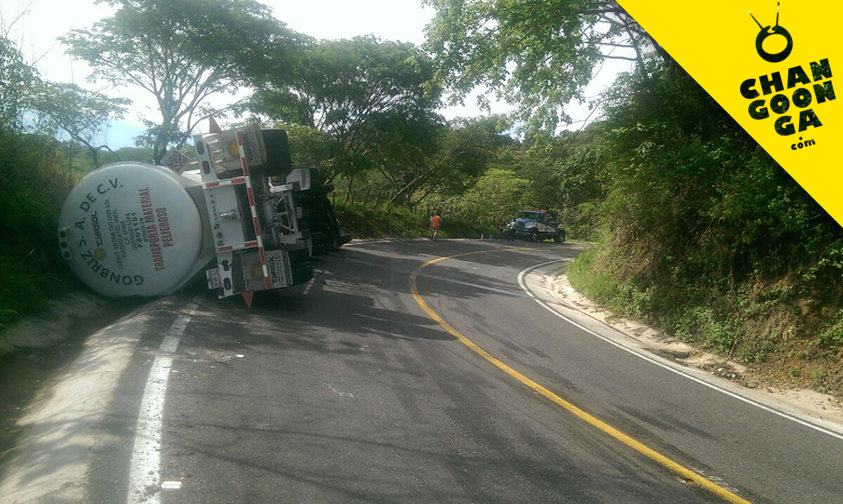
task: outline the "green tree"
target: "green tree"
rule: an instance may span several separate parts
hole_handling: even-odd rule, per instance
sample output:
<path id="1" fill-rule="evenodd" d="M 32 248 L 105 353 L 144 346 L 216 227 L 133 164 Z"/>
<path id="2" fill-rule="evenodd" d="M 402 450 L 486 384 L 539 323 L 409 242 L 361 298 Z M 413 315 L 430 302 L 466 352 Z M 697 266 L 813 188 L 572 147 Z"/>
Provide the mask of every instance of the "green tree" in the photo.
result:
<path id="1" fill-rule="evenodd" d="M 476 184 L 467 191 L 458 204 L 459 214 L 463 217 L 479 223 L 489 224 L 497 221 L 501 218 L 509 218 L 528 205 L 532 201 L 533 196 L 530 191 L 530 180 L 518 177 L 513 171 L 494 168 L 487 171 L 477 180 Z"/>
<path id="2" fill-rule="evenodd" d="M 19 50 L 13 42 L 4 35 L 0 37 L 0 130 L 12 129 L 19 130 L 23 127 L 22 115 L 28 90 L 39 80 L 36 70 L 25 63 Z"/>
<path id="3" fill-rule="evenodd" d="M 72 30 L 63 40 L 69 53 L 88 62 L 93 69 L 92 78 L 118 86 L 137 86 L 155 97 L 161 117 L 158 121 L 144 120 L 149 129 L 139 142 L 151 146 L 155 162 L 160 162 L 171 144 L 182 146 L 200 120 L 211 114 L 222 113 L 207 106 L 207 97 L 217 93 L 233 93 L 246 76 L 272 74 L 277 80 L 282 75 L 291 49 L 302 43 L 303 39 L 274 18 L 269 8 L 253 0 L 98 0 L 118 8 L 113 16 L 100 20 L 89 30 Z"/>
<path id="4" fill-rule="evenodd" d="M 562 210 L 590 201 L 601 201 L 605 196 L 608 182 L 607 171 L 608 158 L 603 144 L 604 128 L 598 123 L 591 126 L 584 132 L 575 133 L 566 131 L 554 136 L 541 133 L 531 136 L 525 141 L 526 149 L 521 159 L 522 168 L 518 170 L 519 175 L 533 181 L 538 207 Z"/>
<path id="5" fill-rule="evenodd" d="M 488 167 L 500 147 L 512 143 L 514 140 L 502 133 L 508 124 L 500 115 L 482 118 L 456 119 L 439 129 L 434 149 L 427 155 L 417 157 L 404 164 L 385 164 L 385 171 L 390 170 L 394 173 L 389 177 L 398 191 L 389 200 L 395 202 L 404 200 L 411 206 L 415 206 L 434 194 L 439 198 L 463 194 Z"/>
<path id="6" fill-rule="evenodd" d="M 441 88 L 436 82 L 433 61 L 411 44 L 379 40 L 370 36 L 345 40 L 322 41 L 305 49 L 292 71 L 293 79 L 272 79 L 254 93 L 250 106 L 252 111 L 273 121 L 303 125 L 322 132 L 328 139 L 330 151 L 329 181 L 340 175 L 347 180 L 350 192 L 356 175 L 370 170 L 383 161 L 383 153 L 388 151 L 397 156 L 396 149 L 404 149 L 402 155 L 408 156 L 428 147 L 439 119 L 433 112 L 440 102 Z M 413 131 L 414 135 L 389 134 L 396 130 Z M 400 138 L 401 144 L 383 145 Z"/>
<path id="7" fill-rule="evenodd" d="M 61 132 L 67 133 L 71 140 L 82 143 L 87 149 L 95 168 L 100 165 L 98 155 L 101 150 L 109 150 L 119 161 L 119 156 L 104 144 L 97 145 L 95 140 L 109 121 L 122 118 L 129 100 L 117 98 L 109 98 L 101 94 L 85 90 L 73 84 L 44 82 L 36 87 L 28 102 L 29 107 L 38 114 L 39 131 L 53 136 Z"/>
<path id="8" fill-rule="evenodd" d="M 363 202 L 368 202 L 371 195 L 375 194 L 375 200 L 413 208 L 432 199 L 440 202 L 463 194 L 477 179 L 487 167 L 499 146 L 514 141 L 502 133 L 502 117 L 489 117 L 488 118 L 458 119 L 446 124 L 423 125 L 420 132 L 416 122 L 390 121 L 390 127 L 382 130 L 383 137 L 377 141 L 383 147 L 376 153 L 381 160 L 374 165 L 376 169 L 362 174 L 354 190 L 364 190 Z M 418 138 L 428 139 L 426 143 L 420 144 Z"/>
<path id="9" fill-rule="evenodd" d="M 294 166 L 307 167 L 311 167 L 321 169 L 328 167 L 331 152 L 330 139 L 323 133 L 312 127 L 295 124 L 279 124 L 274 127 L 286 130 L 287 132 L 292 159 Z"/>
<path id="10" fill-rule="evenodd" d="M 475 87 L 482 85 L 497 90 L 511 103 L 520 103 L 522 119 L 530 119 L 536 125 L 553 130 L 560 120 L 570 121 L 561 108 L 573 99 L 583 99 L 582 90 L 591 79 L 595 66 L 608 59 L 620 59 L 640 62 L 646 47 L 654 46 L 665 55 L 639 25 L 613 0 L 423 0 L 438 11 L 427 29 L 427 47 L 437 58 L 447 83 L 455 93 L 455 99 L 460 100 Z"/>

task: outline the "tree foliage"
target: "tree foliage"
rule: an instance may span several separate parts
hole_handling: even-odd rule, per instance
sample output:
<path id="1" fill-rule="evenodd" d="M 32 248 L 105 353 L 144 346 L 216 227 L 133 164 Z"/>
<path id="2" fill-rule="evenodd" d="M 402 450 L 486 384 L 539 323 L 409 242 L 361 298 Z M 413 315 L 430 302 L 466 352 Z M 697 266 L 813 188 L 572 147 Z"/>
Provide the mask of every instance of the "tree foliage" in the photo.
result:
<path id="1" fill-rule="evenodd" d="M 321 169 L 329 168 L 331 152 L 331 142 L 327 135 L 314 128 L 297 124 L 282 124 L 275 124 L 275 127 L 286 130 L 288 137 L 289 145 L 293 163 L 295 166 L 310 167 Z"/>
<path id="2" fill-rule="evenodd" d="M 36 70 L 25 63 L 20 52 L 14 43 L 4 35 L 0 37 L 0 130 L 18 130 L 23 127 L 22 114 L 25 107 L 29 89 L 39 80 Z"/>
<path id="3" fill-rule="evenodd" d="M 36 86 L 28 100 L 29 105 L 37 115 L 40 132 L 54 136 L 63 131 L 73 140 L 82 143 L 88 150 L 95 168 L 99 166 L 98 152 L 105 149 L 113 153 L 107 144 L 97 144 L 96 139 L 110 121 L 122 118 L 130 101 L 126 99 L 116 98 L 109 98 L 101 94 L 85 90 L 73 84 L 44 82 Z"/>
<path id="4" fill-rule="evenodd" d="M 247 74 L 251 77 L 271 74 L 276 78 L 283 75 L 290 49 L 300 44 L 300 36 L 289 30 L 273 17 L 269 8 L 253 0 L 100 0 L 118 8 L 114 15 L 99 21 L 89 30 L 72 30 L 63 40 L 69 53 L 88 62 L 93 70 L 92 78 L 118 86 L 139 87 L 153 96 L 161 116 L 159 121 L 145 120 L 149 130 L 140 140 L 153 148 L 155 162 L 160 162 L 171 144 L 182 146 L 199 121 L 215 111 L 206 106 L 208 97 L 216 93 L 233 93 Z"/>
<path id="5" fill-rule="evenodd" d="M 508 219 L 514 216 L 516 212 L 528 207 L 532 198 L 530 191 L 530 180 L 518 177 L 512 170 L 490 169 L 482 175 L 472 187 L 466 191 L 458 206 L 458 214 L 464 218 L 485 224 L 495 223 L 501 218 Z"/>
<path id="6" fill-rule="evenodd" d="M 439 196 L 446 194 L 462 194 L 486 169 L 498 147 L 508 142 L 508 137 L 501 134 L 501 117 L 455 120 L 450 123 L 438 126 L 425 149 L 409 150 L 401 146 L 407 144 L 407 138 L 417 134 L 412 129 L 390 128 L 389 134 L 398 136 L 382 143 L 387 150 L 378 169 L 395 191 L 388 201 L 395 203 L 404 203 L 411 207 L 416 206 L 435 192 Z"/>
<path id="7" fill-rule="evenodd" d="M 317 130 L 329 137 L 331 153 L 329 180 L 340 174 L 350 180 L 358 174 L 376 167 L 387 150 L 395 154 L 398 147 L 402 148 L 401 157 L 424 151 L 428 147 L 439 121 L 434 112 L 439 103 L 441 88 L 435 83 L 433 63 L 426 55 L 411 44 L 379 40 L 368 36 L 345 40 L 322 41 L 304 49 L 292 70 L 293 79 L 269 78 L 267 84 L 256 91 L 251 102 L 251 110 L 274 121 L 303 125 Z M 400 137 L 401 143 L 388 147 L 383 144 Z"/>
<path id="8" fill-rule="evenodd" d="M 813 334 L 814 317 L 793 317 L 791 307 L 802 303 L 824 308 L 834 323 L 843 287 L 843 230 L 739 125 L 678 66 L 649 62 L 648 75 L 626 75 L 608 96 L 601 157 L 583 162 L 605 163 L 608 177 L 608 191 L 598 208 L 605 248 L 592 259 L 591 275 L 609 275 L 611 286 L 605 300 L 633 314 L 658 321 L 676 334 L 689 339 L 699 338 L 717 349 L 750 360 L 764 360 L 778 334 L 759 333 L 754 318 L 760 311 L 771 317 L 776 309 L 794 334 Z"/>
<path id="9" fill-rule="evenodd" d="M 583 99 L 582 90 L 591 79 L 595 67 L 606 59 L 640 60 L 644 50 L 655 44 L 645 31 L 613 0 L 437 0 L 424 0 L 438 11 L 427 29 L 427 48 L 435 54 L 447 82 L 459 100 L 478 85 L 498 90 L 510 103 L 520 104 L 521 119 L 529 119 L 536 125 L 553 131 L 559 121 L 570 121 L 561 108 L 573 99 Z"/>

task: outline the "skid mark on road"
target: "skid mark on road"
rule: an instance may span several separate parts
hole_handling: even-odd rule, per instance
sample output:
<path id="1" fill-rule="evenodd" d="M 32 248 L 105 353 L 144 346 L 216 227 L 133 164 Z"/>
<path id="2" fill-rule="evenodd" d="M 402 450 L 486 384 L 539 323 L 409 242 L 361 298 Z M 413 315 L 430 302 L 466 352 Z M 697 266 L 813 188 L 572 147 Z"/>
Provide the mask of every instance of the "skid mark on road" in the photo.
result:
<path id="1" fill-rule="evenodd" d="M 443 257 L 425 262 L 410 274 L 409 285 L 412 295 L 422 309 L 445 330 L 474 352 L 513 378 L 592 426 L 677 474 L 685 481 L 693 483 L 732 504 L 751 504 L 750 502 L 731 491 L 701 476 L 697 472 L 680 464 L 647 446 L 567 401 L 543 386 L 518 372 L 477 345 L 451 326 L 427 304 L 418 292 L 416 285 L 416 278 L 423 269 L 439 262 L 457 257 L 501 251 L 500 249 L 495 249 Z"/>
<path id="2" fill-rule="evenodd" d="M 155 357 L 146 383 L 139 413 L 131 461 L 127 503 L 132 504 L 156 504 L 160 502 L 160 493 L 161 437 L 164 405 L 169 376 L 173 359 L 172 354 L 177 350 L 180 339 L 191 317 L 200 304 L 201 296 L 196 298 L 184 308 L 165 336 L 159 348 L 161 354 Z"/>

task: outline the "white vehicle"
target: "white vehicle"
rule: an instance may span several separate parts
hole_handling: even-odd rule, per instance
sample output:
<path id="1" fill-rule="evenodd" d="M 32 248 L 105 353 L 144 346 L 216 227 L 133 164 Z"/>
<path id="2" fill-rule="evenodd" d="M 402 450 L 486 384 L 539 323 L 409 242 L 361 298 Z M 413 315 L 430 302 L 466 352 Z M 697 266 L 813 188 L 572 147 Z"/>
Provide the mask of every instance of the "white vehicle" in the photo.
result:
<path id="1" fill-rule="evenodd" d="M 89 287 L 107 296 L 155 296 L 173 293 L 203 273 L 209 287 L 223 297 L 241 294 L 250 305 L 253 292 L 287 287 L 310 280 L 312 273 L 309 257 L 312 246 L 310 233 L 298 225 L 304 211 L 296 203 L 296 195 L 309 190 L 313 174 L 309 168 L 292 168 L 285 131 L 281 130 L 262 130 L 257 126 L 221 132 L 212 122 L 212 133 L 193 136 L 198 157 L 181 175 L 165 167 L 135 162 L 116 163 L 94 170 L 82 179 L 65 201 L 59 219 L 58 236 L 62 254 L 72 271 Z"/>

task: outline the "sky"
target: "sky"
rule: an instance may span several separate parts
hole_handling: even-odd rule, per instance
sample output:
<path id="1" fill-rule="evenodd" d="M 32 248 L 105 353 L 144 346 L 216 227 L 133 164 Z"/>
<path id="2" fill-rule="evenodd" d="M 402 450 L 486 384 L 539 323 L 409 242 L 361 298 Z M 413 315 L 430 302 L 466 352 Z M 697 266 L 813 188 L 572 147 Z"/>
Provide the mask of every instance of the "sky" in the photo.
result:
<path id="1" fill-rule="evenodd" d="M 1 0 L 2 27 L 12 24 L 10 36 L 22 51 L 26 60 L 37 68 L 44 79 L 59 82 L 72 82 L 88 89 L 100 91 L 109 96 L 129 98 L 134 102 L 124 120 L 112 123 L 101 139 L 113 149 L 134 145 L 133 137 L 143 132 L 142 118 L 155 120 L 158 116 L 152 96 L 136 88 L 113 89 L 87 81 L 90 69 L 83 61 L 74 59 L 64 53 L 64 46 L 55 40 L 73 29 L 91 27 L 96 21 L 109 15 L 114 10 L 106 4 L 95 5 L 94 0 Z M 337 39 L 372 34 L 382 39 L 405 41 L 421 45 L 425 38 L 424 29 L 436 12 L 433 8 L 422 6 L 420 0 L 261 0 L 273 9 L 274 15 L 292 29 L 319 39 Z M 585 96 L 594 97 L 611 84 L 619 73 L 629 69 L 629 62 L 610 59 L 585 91 Z M 486 115 L 476 104 L 476 93 L 465 98 L 463 106 L 448 106 L 438 111 L 447 119 Z M 587 104 L 571 103 L 565 109 L 575 121 L 586 119 L 590 113 Z M 510 111 L 514 108 L 505 103 L 492 100 L 491 113 L 502 113 Z M 240 96 L 215 96 L 213 104 L 223 106 L 236 101 Z M 583 122 L 576 122 L 569 127 L 576 130 L 583 126 Z M 589 120 L 594 120 L 598 114 L 593 114 Z"/>

